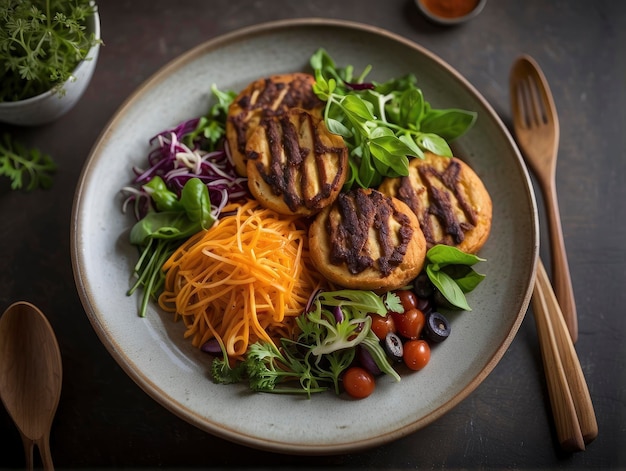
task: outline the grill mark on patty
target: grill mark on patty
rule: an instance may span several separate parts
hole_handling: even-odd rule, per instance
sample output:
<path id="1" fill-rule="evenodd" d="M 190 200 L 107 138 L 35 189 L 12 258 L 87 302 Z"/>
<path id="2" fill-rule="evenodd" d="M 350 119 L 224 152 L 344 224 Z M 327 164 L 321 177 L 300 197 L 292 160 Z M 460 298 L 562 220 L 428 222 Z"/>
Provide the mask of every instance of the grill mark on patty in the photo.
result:
<path id="1" fill-rule="evenodd" d="M 238 114 L 228 117 L 235 127 L 237 147 L 241 154 L 245 154 L 245 148 L 247 139 L 248 123 L 251 114 L 257 112 L 264 118 L 283 114 L 290 108 L 298 107 L 309 110 L 322 106 L 323 102 L 314 94 L 308 79 L 296 75 L 293 80 L 288 83 L 276 81 L 269 77 L 259 82 L 260 88 L 249 94 L 242 96 L 237 102 L 241 110 Z"/>
<path id="2" fill-rule="evenodd" d="M 357 190 L 347 193 L 343 193 L 338 196 L 337 203 L 330 212 L 327 223 L 330 245 L 330 262 L 338 266 L 344 262 L 351 274 L 358 274 L 368 268 L 377 269 L 384 277 L 389 276 L 394 269 L 402 263 L 410 240 L 413 235 L 413 231 L 408 216 L 397 211 L 390 198 L 377 191 L 366 192 L 362 190 Z M 379 246 L 379 256 L 376 261 L 371 257 L 370 236 L 370 229 L 376 233 L 376 242 Z M 392 226 L 393 219 L 400 227 L 396 236 L 400 242 L 396 245 Z"/>
<path id="3" fill-rule="evenodd" d="M 398 198 L 407 204 L 418 217 L 422 229 L 429 248 L 439 243 L 460 244 L 465 238 L 465 233 L 475 227 L 477 223 L 477 215 L 466 198 L 460 190 L 460 179 L 461 165 L 455 159 L 451 159 L 449 164 L 444 171 L 440 172 L 432 165 L 420 165 L 417 170 L 425 188 L 420 190 L 419 195 L 415 190 L 409 177 L 401 177 L 398 189 Z M 445 234 L 443 240 L 436 240 L 430 215 L 436 217 Z M 452 202 L 451 193 L 455 197 L 459 208 L 468 220 L 461 221 L 454 210 Z M 430 204 L 425 207 L 421 204 L 420 196 L 423 191 L 427 191 Z M 445 189 L 441 189 L 434 183 L 441 182 Z"/>
<path id="4" fill-rule="evenodd" d="M 269 146 L 269 164 L 266 169 L 265 163 L 260 161 L 256 163 L 257 170 L 265 182 L 271 189 L 274 195 L 281 196 L 291 211 L 296 211 L 298 207 L 303 205 L 308 209 L 319 209 L 322 200 L 327 199 L 338 186 L 344 170 L 343 154 L 348 151 L 343 147 L 328 146 L 324 144 L 310 114 L 304 111 L 294 112 L 277 117 L 264 119 L 261 124 L 265 130 Z M 337 156 L 338 162 L 337 172 L 329 183 L 329 176 L 323 160 L 329 154 Z M 301 144 L 299 130 L 305 127 L 309 128 L 307 134 L 313 137 L 312 149 Z M 306 190 L 313 185 L 316 179 L 320 191 L 309 197 Z M 314 172 L 310 172 L 306 162 L 312 151 L 312 155 Z M 248 152 L 248 159 L 257 160 L 260 156 L 255 152 Z M 297 128 L 290 118 L 296 113 Z"/>

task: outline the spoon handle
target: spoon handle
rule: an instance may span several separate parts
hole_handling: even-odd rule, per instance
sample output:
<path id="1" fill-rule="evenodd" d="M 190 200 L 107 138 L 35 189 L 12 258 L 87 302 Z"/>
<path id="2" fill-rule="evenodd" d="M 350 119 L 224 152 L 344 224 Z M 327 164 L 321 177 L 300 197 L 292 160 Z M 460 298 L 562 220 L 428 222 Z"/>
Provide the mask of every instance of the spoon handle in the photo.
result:
<path id="1" fill-rule="evenodd" d="M 552 289 L 544 266 L 540 263 L 537 269 L 538 275 L 537 280 L 543 291 L 548 307 L 548 313 L 556 331 L 562 333 L 556 336 L 557 346 L 566 376 L 578 419 L 579 425 L 585 444 L 588 444 L 598 436 L 598 425 L 588 387 L 574 346 L 566 331 L 566 325 L 560 310 L 559 304 Z"/>
<path id="2" fill-rule="evenodd" d="M 20 431 L 20 433 L 22 440 L 25 453 L 25 467 L 27 471 L 32 471 L 34 468 L 33 464 L 34 452 L 34 446 L 35 444 L 33 440 L 29 438 Z"/>
<path id="3" fill-rule="evenodd" d="M 43 467 L 44 471 L 54 471 L 54 467 L 51 454 L 48 435 L 44 435 L 43 437 L 36 441 L 41 457 Z"/>

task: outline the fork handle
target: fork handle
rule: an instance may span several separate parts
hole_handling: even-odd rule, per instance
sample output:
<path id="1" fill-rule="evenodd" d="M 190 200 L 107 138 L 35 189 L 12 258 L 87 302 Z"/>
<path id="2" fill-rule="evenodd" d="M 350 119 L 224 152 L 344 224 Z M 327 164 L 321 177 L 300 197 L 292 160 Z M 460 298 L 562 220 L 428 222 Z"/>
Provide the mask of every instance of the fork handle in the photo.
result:
<path id="1" fill-rule="evenodd" d="M 576 343 L 578 336 L 578 326 L 576 306 L 563 236 L 556 188 L 555 184 L 544 184 L 544 192 L 547 214 L 551 252 L 552 271 L 554 291 L 557 298 L 573 343 Z"/>

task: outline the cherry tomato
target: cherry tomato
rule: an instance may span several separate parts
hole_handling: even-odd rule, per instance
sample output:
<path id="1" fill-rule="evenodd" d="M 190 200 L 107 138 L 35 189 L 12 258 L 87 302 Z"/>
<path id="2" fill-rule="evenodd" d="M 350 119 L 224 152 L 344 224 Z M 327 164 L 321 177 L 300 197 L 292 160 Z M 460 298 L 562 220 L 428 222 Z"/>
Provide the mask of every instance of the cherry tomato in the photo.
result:
<path id="1" fill-rule="evenodd" d="M 382 316 L 373 313 L 369 315 L 372 319 L 371 329 L 377 337 L 381 340 L 385 339 L 387 333 L 392 332 L 396 333 L 396 327 L 392 315 Z"/>
<path id="2" fill-rule="evenodd" d="M 430 348 L 428 343 L 424 340 L 408 340 L 404 345 L 403 360 L 407 367 L 413 370 L 418 371 L 424 368 L 428 363 L 430 359 Z"/>
<path id="3" fill-rule="evenodd" d="M 416 294 L 412 290 L 408 289 L 400 289 L 393 292 L 398 296 L 403 307 L 405 312 L 409 310 L 417 307 L 418 300 Z"/>
<path id="4" fill-rule="evenodd" d="M 414 308 L 402 313 L 393 313 L 392 316 L 398 332 L 400 335 L 408 339 L 418 339 L 425 324 L 425 316 L 423 312 L 415 308 Z"/>
<path id="5" fill-rule="evenodd" d="M 345 390 L 351 397 L 359 399 L 365 398 L 372 394 L 375 388 L 375 379 L 373 375 L 361 367 L 353 366 L 346 370 L 343 375 L 343 385 Z"/>

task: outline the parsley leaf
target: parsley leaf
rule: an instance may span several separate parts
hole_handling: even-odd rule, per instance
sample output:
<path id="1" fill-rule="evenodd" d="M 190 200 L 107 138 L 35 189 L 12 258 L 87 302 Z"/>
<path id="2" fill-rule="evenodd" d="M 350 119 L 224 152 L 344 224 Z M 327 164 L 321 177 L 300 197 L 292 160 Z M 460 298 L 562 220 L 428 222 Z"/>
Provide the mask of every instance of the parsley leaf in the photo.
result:
<path id="1" fill-rule="evenodd" d="M 49 189 L 52 185 L 53 181 L 52 177 L 56 170 L 56 164 L 49 155 L 45 154 L 34 148 L 28 149 L 12 139 L 8 133 L 5 133 L 0 141 L 0 176 L 8 177 L 12 181 L 11 186 L 12 190 L 21 189 L 25 186 L 25 191 L 30 191 L 37 188 Z"/>

